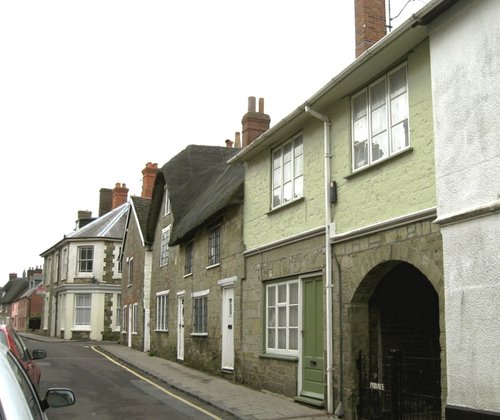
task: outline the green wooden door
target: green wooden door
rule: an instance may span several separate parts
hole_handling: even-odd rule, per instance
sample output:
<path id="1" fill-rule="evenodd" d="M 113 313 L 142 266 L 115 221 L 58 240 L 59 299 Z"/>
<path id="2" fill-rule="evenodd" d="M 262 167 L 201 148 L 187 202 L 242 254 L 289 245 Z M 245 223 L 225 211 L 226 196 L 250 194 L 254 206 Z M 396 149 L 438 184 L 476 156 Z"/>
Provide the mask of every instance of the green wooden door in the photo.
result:
<path id="1" fill-rule="evenodd" d="M 303 281 L 303 309 L 302 364 L 302 385 L 301 396 L 324 400 L 324 369 L 323 346 L 323 286 L 322 277 L 307 279 Z"/>

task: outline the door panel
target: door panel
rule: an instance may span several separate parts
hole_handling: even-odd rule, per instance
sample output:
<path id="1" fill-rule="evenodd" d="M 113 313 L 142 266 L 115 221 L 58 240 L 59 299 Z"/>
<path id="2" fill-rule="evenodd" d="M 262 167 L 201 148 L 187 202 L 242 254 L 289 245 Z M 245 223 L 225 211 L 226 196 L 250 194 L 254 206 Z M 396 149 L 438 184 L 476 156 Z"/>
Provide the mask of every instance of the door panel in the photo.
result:
<path id="1" fill-rule="evenodd" d="M 323 337 L 323 286 L 322 277 L 303 280 L 303 320 L 302 365 L 302 384 L 301 395 L 320 399 L 324 399 L 324 378 Z"/>
<path id="2" fill-rule="evenodd" d="M 180 295 L 178 298 L 178 308 L 177 315 L 178 315 L 177 319 L 178 323 L 177 328 L 177 360 L 184 360 L 184 295 Z"/>
<path id="3" fill-rule="evenodd" d="M 234 288 L 230 287 L 223 288 L 222 317 L 222 370 L 234 370 L 234 325 L 233 321 L 234 307 Z"/>

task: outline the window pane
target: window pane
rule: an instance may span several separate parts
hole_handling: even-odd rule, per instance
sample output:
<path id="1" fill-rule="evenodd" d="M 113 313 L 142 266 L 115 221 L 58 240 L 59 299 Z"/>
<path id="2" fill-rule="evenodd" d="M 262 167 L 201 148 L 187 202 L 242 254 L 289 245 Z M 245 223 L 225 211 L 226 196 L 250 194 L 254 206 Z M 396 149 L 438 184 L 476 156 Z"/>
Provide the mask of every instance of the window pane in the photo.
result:
<path id="1" fill-rule="evenodd" d="M 281 196 L 280 198 L 281 189 L 279 188 L 275 188 L 273 192 L 273 207 L 279 206 L 281 203 Z"/>
<path id="2" fill-rule="evenodd" d="M 291 161 L 292 157 L 292 143 L 289 143 L 285 145 L 283 149 L 283 160 L 284 164 L 285 164 Z"/>
<path id="3" fill-rule="evenodd" d="M 286 349 L 286 329 L 284 328 L 279 328 L 278 331 L 278 349 Z"/>
<path id="4" fill-rule="evenodd" d="M 273 171 L 273 186 L 277 186 L 281 184 L 281 169 L 278 169 Z"/>
<path id="5" fill-rule="evenodd" d="M 367 139 L 368 137 L 368 121 L 366 116 L 358 120 L 354 121 L 353 128 L 354 141 L 357 142 L 361 142 Z"/>
<path id="6" fill-rule="evenodd" d="M 408 134 L 408 127 L 406 120 L 392 128 L 392 152 L 396 152 L 399 150 L 403 149 L 409 145 Z"/>
<path id="7" fill-rule="evenodd" d="M 408 114 L 407 93 L 404 94 L 397 97 L 391 101 L 391 120 L 393 126 L 402 121 L 408 119 Z"/>
<path id="8" fill-rule="evenodd" d="M 284 184 L 283 189 L 283 202 L 287 202 L 291 200 L 292 198 L 292 182 L 287 182 L 289 183 Z"/>
<path id="9" fill-rule="evenodd" d="M 295 178 L 295 185 L 294 198 L 301 197 L 303 196 L 303 176 L 302 176 Z"/>
<path id="10" fill-rule="evenodd" d="M 364 91 L 363 93 L 353 98 L 352 104 L 353 110 L 352 109 L 353 115 L 353 119 L 356 120 L 366 115 L 366 94 Z"/>
<path id="11" fill-rule="evenodd" d="M 289 300 L 290 304 L 297 304 L 298 302 L 298 283 L 291 283 L 289 286 Z"/>
<path id="12" fill-rule="evenodd" d="M 286 307 L 279 307 L 278 310 L 278 326 L 281 327 L 286 327 L 287 325 L 287 314 Z"/>
<path id="13" fill-rule="evenodd" d="M 300 156 L 296 157 L 294 163 L 294 175 L 295 177 L 299 176 L 303 174 L 303 159 L 301 154 Z"/>
<path id="14" fill-rule="evenodd" d="M 274 329 L 268 329 L 268 347 L 271 348 L 276 348 L 276 344 L 275 331 Z"/>
<path id="15" fill-rule="evenodd" d="M 289 330 L 289 349 L 292 350 L 298 350 L 298 330 L 297 328 L 293 328 Z"/>
<path id="16" fill-rule="evenodd" d="M 387 130 L 372 139 L 372 161 L 375 161 L 389 155 L 389 148 Z"/>
<path id="17" fill-rule="evenodd" d="M 290 181 L 292 177 L 292 165 L 291 161 L 289 161 L 284 163 L 283 172 L 283 182 L 285 183 Z"/>
<path id="18" fill-rule="evenodd" d="M 377 109 L 372 112 L 372 135 L 376 135 L 383 131 L 387 130 L 387 117 L 386 106 L 384 105 Z"/>
<path id="19" fill-rule="evenodd" d="M 393 98 L 398 95 L 406 91 L 406 68 L 405 66 L 390 75 L 389 78 L 391 98 Z"/>
<path id="20" fill-rule="evenodd" d="M 355 142 L 354 151 L 354 166 L 355 168 L 359 168 L 366 165 L 368 162 L 368 158 L 367 141 L 356 143 Z"/>
<path id="21" fill-rule="evenodd" d="M 287 300 L 287 284 L 280 284 L 278 287 L 278 303 L 285 303 Z"/>
<path id="22" fill-rule="evenodd" d="M 276 288 L 275 286 L 271 286 L 269 287 L 268 288 L 268 306 L 275 306 L 276 304 Z"/>
<path id="23" fill-rule="evenodd" d="M 275 308 L 268 308 L 268 327 L 275 327 L 276 325 Z"/>
<path id="24" fill-rule="evenodd" d="M 386 93 L 385 86 L 385 79 L 370 88 L 370 99 L 371 107 L 372 111 L 380 107 L 385 104 L 386 100 L 385 97 Z"/>
<path id="25" fill-rule="evenodd" d="M 298 305 L 294 306 L 291 306 L 289 312 L 289 326 L 293 327 L 297 327 L 298 325 Z"/>

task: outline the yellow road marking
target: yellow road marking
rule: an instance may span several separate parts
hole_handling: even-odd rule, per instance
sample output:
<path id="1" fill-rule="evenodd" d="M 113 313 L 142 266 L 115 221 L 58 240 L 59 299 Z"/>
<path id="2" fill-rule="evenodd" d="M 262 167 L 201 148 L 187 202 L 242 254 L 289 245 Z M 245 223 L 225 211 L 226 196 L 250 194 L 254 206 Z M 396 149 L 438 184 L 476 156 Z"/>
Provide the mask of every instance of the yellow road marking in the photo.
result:
<path id="1" fill-rule="evenodd" d="M 208 411 L 194 404 L 187 400 L 172 393 L 145 377 L 132 370 L 126 366 L 118 362 L 110 357 L 106 354 L 99 350 L 94 347 L 96 346 L 90 346 L 94 351 L 100 354 L 109 360 L 113 363 L 121 367 L 134 375 L 144 381 L 155 387 L 159 390 L 168 395 L 180 401 L 201 412 L 214 419 L 218 420 L 222 420 L 221 418 L 216 416 Z"/>

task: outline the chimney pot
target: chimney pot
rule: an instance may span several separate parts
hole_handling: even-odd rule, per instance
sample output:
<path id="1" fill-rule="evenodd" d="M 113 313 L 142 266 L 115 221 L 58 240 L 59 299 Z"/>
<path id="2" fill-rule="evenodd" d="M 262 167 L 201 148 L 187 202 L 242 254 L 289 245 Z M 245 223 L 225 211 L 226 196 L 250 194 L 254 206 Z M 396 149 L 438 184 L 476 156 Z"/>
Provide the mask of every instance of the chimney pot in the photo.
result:
<path id="1" fill-rule="evenodd" d="M 127 188 L 125 183 L 121 184 L 122 183 L 116 183 L 112 193 L 112 209 L 114 209 L 125 203 L 127 201 L 128 193 L 128 188 Z"/>
<path id="2" fill-rule="evenodd" d="M 256 108 L 256 98 L 252 96 L 251 96 L 249 97 L 248 98 L 248 112 L 255 112 Z"/>
<path id="3" fill-rule="evenodd" d="M 270 117 L 263 112 L 264 104 L 264 98 L 259 98 L 259 113 L 255 113 L 255 97 L 248 97 L 249 109 L 242 119 L 242 147 L 246 147 L 258 137 L 270 128 Z"/>
<path id="4" fill-rule="evenodd" d="M 241 148 L 241 141 L 240 132 L 235 132 L 235 147 L 237 148 Z"/>
<path id="5" fill-rule="evenodd" d="M 141 197 L 146 198 L 152 198 L 152 196 L 156 175 L 158 171 L 158 163 L 147 162 L 145 167 L 142 171 L 143 177 L 143 181 Z"/>
<path id="6" fill-rule="evenodd" d="M 233 146 L 233 141 L 229 139 L 226 139 L 225 141 L 227 149 L 228 148 L 232 148 Z"/>

